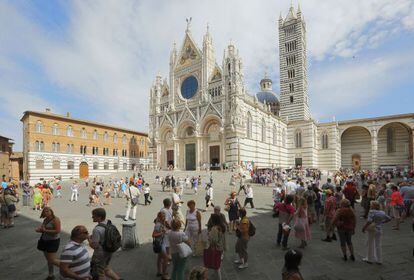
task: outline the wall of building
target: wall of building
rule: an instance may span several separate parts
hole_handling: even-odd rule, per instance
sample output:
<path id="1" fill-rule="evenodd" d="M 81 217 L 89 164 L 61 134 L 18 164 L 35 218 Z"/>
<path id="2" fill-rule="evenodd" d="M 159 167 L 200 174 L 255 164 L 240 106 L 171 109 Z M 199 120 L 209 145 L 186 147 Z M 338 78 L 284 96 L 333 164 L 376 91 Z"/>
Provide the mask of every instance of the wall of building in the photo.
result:
<path id="1" fill-rule="evenodd" d="M 393 123 L 385 126 L 380 129 L 378 133 L 378 162 L 379 166 L 392 166 L 399 165 L 410 166 L 410 141 L 411 139 L 410 134 L 407 128 L 401 124 L 397 123 Z M 395 152 L 387 152 L 387 130 L 390 126 L 394 130 L 395 136 Z"/>
<path id="2" fill-rule="evenodd" d="M 64 178 L 74 177 L 75 178 L 79 177 L 79 163 L 83 160 L 89 163 L 89 173 L 91 176 L 108 174 L 117 171 L 104 170 L 103 167 L 104 162 L 110 162 L 110 167 L 113 162 L 119 162 L 119 169 L 122 170 L 124 161 L 128 164 L 128 169 L 130 169 L 133 163 L 138 164 L 147 164 L 148 159 L 148 141 L 145 135 L 114 127 L 107 127 L 82 121 L 67 119 L 63 120 L 54 114 L 28 114 L 23 117 L 23 137 L 24 177 L 31 181 L 44 177 L 62 176 Z M 59 160 L 61 163 L 59 170 L 52 170 L 52 164 L 53 160 Z M 67 161 L 72 160 L 75 162 L 75 169 L 71 170 L 67 170 Z M 44 160 L 44 169 L 36 169 L 36 160 Z M 36 146 L 36 141 L 43 142 L 45 148 L 39 152 Z M 67 128 L 70 124 L 73 130 L 73 136 L 67 136 Z M 60 143 L 60 151 L 53 151 L 53 143 Z M 98 170 L 93 170 L 93 162 L 98 160 L 100 167 Z M 42 131 L 37 131 L 37 124 L 39 120 L 43 127 Z M 57 123 L 59 130 L 59 134 L 54 133 L 53 127 Z M 73 151 L 68 153 L 67 144 L 73 145 Z M 80 146 L 86 146 L 86 153 L 81 153 Z M 98 147 L 98 154 L 93 155 L 93 147 Z M 108 155 L 103 155 L 104 148 L 108 148 Z M 86 136 L 82 136 L 81 130 L 85 128 Z M 97 133 L 97 140 L 93 136 L 95 129 Z M 107 140 L 104 140 L 105 131 L 108 135 Z M 122 155 L 122 150 L 126 150 L 126 155 Z M 117 140 L 114 139 L 114 134 L 117 134 Z M 126 142 L 122 141 L 125 134 Z M 114 156 L 114 149 L 118 151 Z M 134 138 L 137 141 L 130 141 Z"/>
<path id="3" fill-rule="evenodd" d="M 362 127 L 352 127 L 344 131 L 341 138 L 341 166 L 344 168 L 352 168 L 352 155 L 359 154 L 361 158 L 361 169 L 372 169 L 372 154 L 371 137 L 370 132 L 366 129 Z"/>

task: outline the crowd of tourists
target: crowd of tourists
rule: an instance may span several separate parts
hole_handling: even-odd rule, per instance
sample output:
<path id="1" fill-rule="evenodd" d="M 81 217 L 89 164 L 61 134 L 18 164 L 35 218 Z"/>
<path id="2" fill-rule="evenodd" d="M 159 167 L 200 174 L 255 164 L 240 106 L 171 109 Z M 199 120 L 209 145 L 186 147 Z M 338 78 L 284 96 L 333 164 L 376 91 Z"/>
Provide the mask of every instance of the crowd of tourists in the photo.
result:
<path id="1" fill-rule="evenodd" d="M 331 175 L 324 184 L 320 184 L 321 174 L 319 170 L 282 170 L 272 173 L 273 185 L 274 216 L 277 220 L 276 245 L 285 250 L 285 265 L 282 273 L 283 279 L 304 279 L 298 269 L 307 246 L 313 246 L 310 242 L 314 225 L 322 228 L 326 235 L 321 241 L 331 243 L 339 239 L 339 246 L 343 261 L 356 261 L 352 239 L 355 234 L 358 214 L 364 219 L 362 231 L 367 237 L 366 257 L 362 259 L 366 264 L 383 264 L 382 251 L 383 224 L 393 221 L 393 230 L 398 231 L 402 222 L 411 215 L 414 199 L 414 183 L 411 172 L 397 173 L 341 170 Z M 211 173 L 202 180 L 201 176 L 176 178 L 172 175 L 155 177 L 155 183 L 162 185 L 162 191 L 168 191 L 170 197 L 163 199 L 160 211 L 154 214 L 153 250 L 156 255 L 156 276 L 162 279 L 184 280 L 188 257 L 203 256 L 201 265 L 191 269 L 188 279 L 207 279 L 209 269 L 214 272 L 214 279 L 221 279 L 221 267 L 224 254 L 228 254 L 228 242 L 231 237 L 235 239 L 236 264 L 238 269 L 247 269 L 249 265 L 248 247 L 250 239 L 255 237 L 256 229 L 246 211 L 247 206 L 254 208 L 254 188 L 241 173 L 232 175 L 230 183 L 231 191 L 225 201 L 215 201 L 213 177 Z M 3 181 L 0 189 L 1 223 L 4 228 L 12 227 L 17 204 L 22 197 L 24 206 L 32 206 L 37 211 L 41 211 L 40 217 L 44 219 L 41 225 L 34 230 L 41 234 L 36 248 L 43 252 L 48 266 L 48 279 L 54 279 L 54 267 L 58 266 L 61 279 L 122 279 L 109 266 L 112 254 L 122 245 L 119 231 L 106 216 L 105 208 L 93 208 L 92 213 L 93 222 L 97 223 L 89 235 L 88 229 L 81 224 L 72 229 L 69 243 L 64 248 L 59 258 L 56 254 L 60 246 L 61 221 L 49 206 L 51 198 L 62 198 L 61 181 L 43 182 L 31 187 L 23 182 L 19 185 Z M 77 203 L 81 188 L 89 189 L 89 206 L 98 207 L 111 203 L 111 199 L 124 199 L 126 203 L 125 220 L 136 220 L 136 214 L 140 199 L 144 197 L 143 207 L 152 203 L 151 187 L 141 174 L 125 178 L 104 180 L 95 178 L 91 181 L 75 181 L 71 183 L 69 201 Z M 183 199 L 183 189 L 194 190 L 193 195 L 197 195 L 199 190 L 205 194 L 205 205 L 196 205 L 195 199 Z M 212 212 L 206 221 L 200 213 L 208 211 L 211 206 Z M 91 258 L 85 246 L 86 241 L 94 251 Z M 240 202 L 240 192 L 245 200 Z M 290 239 L 295 238 L 294 245 Z"/>

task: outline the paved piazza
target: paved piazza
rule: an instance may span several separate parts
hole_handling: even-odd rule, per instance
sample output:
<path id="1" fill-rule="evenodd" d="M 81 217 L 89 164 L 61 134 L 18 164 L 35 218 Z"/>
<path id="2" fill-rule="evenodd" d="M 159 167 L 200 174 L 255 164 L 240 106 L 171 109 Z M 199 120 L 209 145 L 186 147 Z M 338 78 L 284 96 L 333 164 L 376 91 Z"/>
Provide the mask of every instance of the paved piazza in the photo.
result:
<path id="1" fill-rule="evenodd" d="M 399 232 L 391 230 L 391 223 L 385 225 L 383 242 L 384 262 L 382 266 L 365 264 L 361 260 L 365 253 L 366 236 L 360 231 L 365 220 L 358 218 L 354 242 L 357 262 L 343 262 L 338 242 L 326 243 L 321 241 L 323 234 L 317 225 L 312 225 L 312 240 L 304 252 L 301 271 L 305 279 L 414 279 L 412 250 L 414 246 L 412 240 L 411 223 L 406 221 Z M 281 279 L 284 252 L 275 245 L 277 219 L 272 218 L 270 210 L 272 205 L 271 189 L 256 185 L 254 189 L 256 210 L 248 208 L 248 215 L 254 223 L 257 229 L 256 234 L 249 243 L 249 268 L 240 271 L 232 262 L 235 257 L 234 249 L 235 235 L 228 235 L 228 248 L 222 267 L 223 279 Z M 1 279 L 44 279 L 47 275 L 47 267 L 43 255 L 35 248 L 39 235 L 33 230 L 40 224 L 39 213 L 23 207 L 20 217 L 15 219 L 15 227 L 8 230 L 1 229 L 0 265 Z M 140 247 L 132 250 L 116 252 L 111 265 L 124 279 L 156 279 L 156 255 L 152 252 L 151 237 L 155 215 L 162 205 L 162 199 L 168 197 L 171 193 L 161 191 L 161 186 L 154 184 L 155 173 L 150 172 L 143 174 L 151 184 L 154 201 L 150 206 L 139 205 L 137 219 L 137 229 L 140 243 Z M 51 205 L 62 222 L 62 237 L 60 249 L 67 243 L 70 231 L 75 225 L 84 224 L 90 232 L 94 226 L 91 219 L 91 208 L 87 206 L 87 189 L 81 189 L 79 202 L 69 202 L 68 181 L 64 187 L 62 199 L 54 199 Z M 229 183 L 230 173 L 214 172 L 214 202 L 222 206 L 229 191 Z M 125 199 L 114 199 L 112 205 L 104 206 L 111 220 L 120 227 L 125 210 Z M 198 207 L 203 207 L 205 190 L 200 190 L 197 196 L 190 190 L 185 190 L 183 200 L 195 199 Z M 187 274 L 191 267 L 202 263 L 202 257 L 194 257 L 187 262 Z M 200 174 L 206 179 L 209 173 L 183 172 L 174 172 L 174 176 L 180 176 Z M 298 241 L 291 237 L 289 241 L 290 247 L 299 246 Z M 202 214 L 203 226 L 212 210 Z M 244 194 L 238 197 L 243 203 Z M 167 171 L 159 173 L 165 175 Z"/>

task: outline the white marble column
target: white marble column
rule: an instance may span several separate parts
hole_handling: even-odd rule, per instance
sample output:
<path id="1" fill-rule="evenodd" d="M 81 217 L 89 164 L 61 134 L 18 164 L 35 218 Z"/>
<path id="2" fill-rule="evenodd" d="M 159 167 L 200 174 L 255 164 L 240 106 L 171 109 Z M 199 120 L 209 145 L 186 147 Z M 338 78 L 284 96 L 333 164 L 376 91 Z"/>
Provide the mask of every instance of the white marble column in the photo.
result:
<path id="1" fill-rule="evenodd" d="M 199 172 L 201 165 L 205 162 L 202 162 L 202 155 L 204 150 L 202 146 L 202 138 L 198 136 L 196 138 L 196 170 L 198 170 Z"/>
<path id="2" fill-rule="evenodd" d="M 180 165 L 179 161 L 180 157 L 180 153 L 179 144 L 180 139 L 176 139 L 178 138 L 174 139 L 174 168 L 175 170 L 179 170 L 181 168 Z"/>
<path id="3" fill-rule="evenodd" d="M 375 129 L 371 131 L 371 138 L 372 156 L 372 170 L 374 170 L 378 168 L 378 139 L 377 130 Z"/>

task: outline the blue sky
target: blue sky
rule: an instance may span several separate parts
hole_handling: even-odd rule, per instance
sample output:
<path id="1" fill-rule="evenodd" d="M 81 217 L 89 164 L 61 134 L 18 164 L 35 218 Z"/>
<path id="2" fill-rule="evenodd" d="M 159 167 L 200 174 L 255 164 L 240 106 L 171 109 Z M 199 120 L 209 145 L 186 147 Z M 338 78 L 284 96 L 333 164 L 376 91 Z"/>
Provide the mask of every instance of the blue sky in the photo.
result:
<path id="1" fill-rule="evenodd" d="M 200 47 L 208 22 L 215 47 L 216 59 L 220 66 L 223 51 L 231 40 L 240 51 L 244 64 L 246 87 L 251 95 L 259 90 L 258 83 L 266 71 L 274 81 L 273 90 L 279 93 L 278 33 L 276 24 L 280 14 L 287 15 L 291 0 L 281 1 L 264 0 L 258 1 L 215 0 L 207 1 L 188 0 L 180 1 L 120 1 L 0 1 L 0 97 L 0 134 L 16 140 L 15 150 L 21 149 L 22 136 L 20 118 L 25 110 L 44 110 L 47 106 L 54 112 L 63 114 L 69 111 L 74 117 L 116 125 L 147 132 L 149 89 L 157 72 L 167 78 L 169 57 L 173 42 L 181 45 L 186 27 L 185 18 L 192 16 L 192 34 Z M 370 0 L 326 1 L 306 0 L 299 3 L 307 25 L 309 92 L 313 117 L 320 121 L 339 120 L 414 112 L 411 105 L 414 100 L 414 2 L 410 0 Z M 292 1 L 296 9 L 299 2 Z"/>

